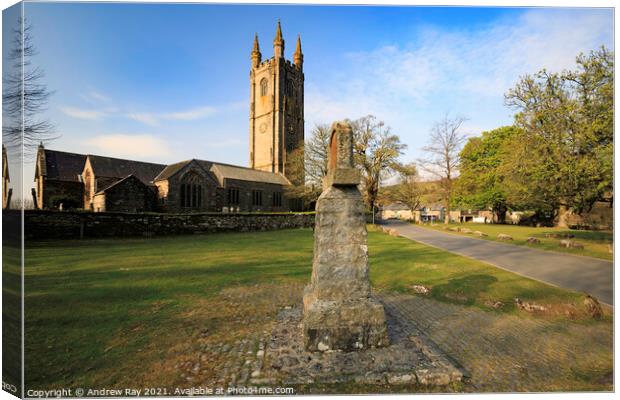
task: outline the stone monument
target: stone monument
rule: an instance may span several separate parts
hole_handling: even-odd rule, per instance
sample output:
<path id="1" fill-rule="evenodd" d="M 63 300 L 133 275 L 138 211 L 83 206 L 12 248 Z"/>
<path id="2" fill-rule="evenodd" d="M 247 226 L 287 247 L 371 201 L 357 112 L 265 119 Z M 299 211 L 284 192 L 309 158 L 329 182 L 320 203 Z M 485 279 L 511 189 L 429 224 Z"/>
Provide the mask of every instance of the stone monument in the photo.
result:
<path id="1" fill-rule="evenodd" d="M 349 351 L 389 345 L 384 307 L 371 296 L 368 261 L 367 235 L 364 203 L 357 186 L 360 182 L 360 174 L 353 164 L 353 133 L 350 125 L 345 122 L 337 122 L 332 125 L 328 161 L 328 173 L 324 180 L 322 193 L 317 202 L 314 241 L 314 255 L 311 282 L 305 289 L 303 301 L 303 332 L 305 349 L 312 351 L 342 350 Z"/>

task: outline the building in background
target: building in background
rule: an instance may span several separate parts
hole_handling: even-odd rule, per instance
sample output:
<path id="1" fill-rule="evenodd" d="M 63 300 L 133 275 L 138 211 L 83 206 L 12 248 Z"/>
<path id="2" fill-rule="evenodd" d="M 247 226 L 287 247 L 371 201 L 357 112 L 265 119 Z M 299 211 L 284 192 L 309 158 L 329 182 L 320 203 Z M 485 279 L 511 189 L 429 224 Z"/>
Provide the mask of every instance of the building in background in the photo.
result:
<path id="1" fill-rule="evenodd" d="M 274 41 L 274 58 L 262 61 L 257 36 L 251 53 L 250 148 L 250 168 L 203 160 L 193 159 L 168 165 L 93 155 L 78 154 L 46 149 L 41 144 L 37 153 L 35 176 L 36 187 L 35 191 L 36 205 L 38 209 L 81 209 L 99 212 L 109 211 L 132 212 L 150 211 L 169 212 L 238 212 L 261 211 L 295 211 L 303 206 L 298 199 L 287 198 L 285 190 L 292 180 L 303 182 L 304 176 L 290 177 L 287 173 L 287 160 L 291 153 L 302 148 L 304 139 L 304 90 L 303 57 L 299 36 L 292 62 L 284 58 L 284 41 L 279 20 Z"/>
<path id="2" fill-rule="evenodd" d="M 286 60 L 284 56 L 285 42 L 282 35 L 281 26 L 278 20 L 275 38 L 273 44 L 274 54 L 272 58 L 263 61 L 259 46 L 258 37 L 255 36 L 253 50 L 251 54 L 252 67 L 250 73 L 250 167 L 253 169 L 282 174 L 292 181 L 303 181 L 303 177 L 292 176 L 287 169 L 287 164 L 292 153 L 302 147 L 304 140 L 304 89 L 303 56 L 301 48 L 301 40 L 298 35 L 293 61 Z"/>

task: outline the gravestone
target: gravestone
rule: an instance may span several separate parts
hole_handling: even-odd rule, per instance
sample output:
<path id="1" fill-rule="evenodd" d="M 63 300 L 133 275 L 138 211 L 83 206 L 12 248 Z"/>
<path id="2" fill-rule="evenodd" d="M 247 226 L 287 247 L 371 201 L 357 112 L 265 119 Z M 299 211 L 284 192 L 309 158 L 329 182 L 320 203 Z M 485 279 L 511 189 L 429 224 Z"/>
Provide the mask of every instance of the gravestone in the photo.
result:
<path id="1" fill-rule="evenodd" d="M 312 351 L 342 350 L 349 351 L 389 345 L 384 308 L 381 303 L 372 298 L 369 277 L 367 235 L 364 203 L 357 186 L 360 182 L 360 174 L 353 164 L 353 134 L 350 124 L 343 122 L 337 122 L 332 125 L 328 163 L 328 174 L 324 180 L 323 191 L 317 202 L 314 241 L 314 255 L 311 282 L 305 289 L 303 303 L 303 333 L 305 349 Z"/>

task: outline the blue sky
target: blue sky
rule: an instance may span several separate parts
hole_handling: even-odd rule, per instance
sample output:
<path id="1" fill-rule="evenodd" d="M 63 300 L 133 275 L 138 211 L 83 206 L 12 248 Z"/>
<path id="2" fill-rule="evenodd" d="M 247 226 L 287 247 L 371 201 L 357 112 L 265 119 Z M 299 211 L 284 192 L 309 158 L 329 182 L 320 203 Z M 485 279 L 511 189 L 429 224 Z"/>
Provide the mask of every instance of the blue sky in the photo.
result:
<path id="1" fill-rule="evenodd" d="M 446 113 L 469 117 L 465 130 L 472 135 L 512 122 L 513 111 L 503 105 L 503 94 L 523 75 L 544 68 L 554 71 L 573 67 L 576 54 L 604 45 L 613 49 L 613 13 L 612 9 L 432 7 L 327 6 L 292 5 L 288 6 L 253 5 L 69 3 L 25 3 L 25 16 L 32 22 L 34 42 L 39 52 L 33 61 L 45 71 L 48 88 L 55 91 L 46 112 L 62 137 L 47 147 L 63 150 L 163 162 L 197 158 L 248 165 L 249 68 L 253 34 L 258 33 L 263 58 L 271 57 L 276 21 L 280 17 L 286 43 L 285 56 L 291 59 L 297 34 L 301 34 L 304 55 L 306 136 L 315 124 L 372 114 L 385 121 L 409 147 L 402 161 L 414 161 L 419 155 L 432 125 Z"/>

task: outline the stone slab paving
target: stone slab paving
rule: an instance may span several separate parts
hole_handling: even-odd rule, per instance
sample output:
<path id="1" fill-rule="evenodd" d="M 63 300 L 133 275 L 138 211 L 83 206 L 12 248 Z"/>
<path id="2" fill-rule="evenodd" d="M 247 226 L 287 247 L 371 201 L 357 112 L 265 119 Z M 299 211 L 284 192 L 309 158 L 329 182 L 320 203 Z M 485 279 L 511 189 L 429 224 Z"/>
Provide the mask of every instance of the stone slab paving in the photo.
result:
<path id="1" fill-rule="evenodd" d="M 395 229 L 402 236 L 429 245 L 480 260 L 525 276 L 561 287 L 578 291 L 584 291 L 596 297 L 605 303 L 613 306 L 613 262 L 589 257 L 578 256 L 534 249 L 522 246 L 500 243 L 457 235 L 420 227 L 401 221 L 386 221 L 388 226 Z"/>
<path id="2" fill-rule="evenodd" d="M 468 372 L 470 385 L 465 387 L 467 391 L 492 392 L 511 392 L 564 390 L 573 387 L 576 372 L 588 373 L 593 370 L 610 371 L 613 365 L 613 334 L 611 324 L 574 322 L 567 320 L 548 320 L 541 318 L 522 317 L 440 302 L 425 297 L 391 293 L 384 293 L 381 298 L 387 312 L 397 318 L 412 322 L 425 335 Z M 599 382 L 611 384 L 612 376 L 607 376 L 610 382 Z"/>

